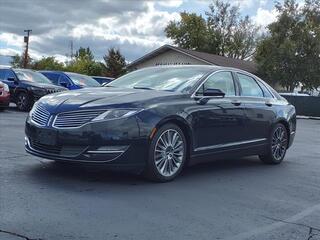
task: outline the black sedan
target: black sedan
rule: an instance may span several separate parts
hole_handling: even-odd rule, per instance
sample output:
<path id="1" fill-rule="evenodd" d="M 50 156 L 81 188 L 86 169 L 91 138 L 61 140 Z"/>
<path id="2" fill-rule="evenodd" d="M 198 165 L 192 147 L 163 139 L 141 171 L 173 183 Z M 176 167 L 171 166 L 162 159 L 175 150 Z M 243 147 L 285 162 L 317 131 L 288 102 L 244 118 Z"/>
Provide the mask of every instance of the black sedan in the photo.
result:
<path id="1" fill-rule="evenodd" d="M 295 108 L 264 82 L 254 75 L 237 69 L 209 66 L 177 66 L 175 67 L 156 67 L 139 70 L 120 77 L 105 87 L 80 90 L 55 94 L 43 97 L 35 105 L 27 118 L 25 131 L 26 135 L 25 144 L 26 151 L 36 156 L 63 162 L 83 163 L 97 165 L 101 164 L 113 169 L 133 170 L 144 174 L 151 179 L 164 182 L 174 179 L 185 166 L 218 157 L 258 155 L 263 162 L 270 164 L 277 164 L 281 163 L 295 136 L 296 122 Z"/>

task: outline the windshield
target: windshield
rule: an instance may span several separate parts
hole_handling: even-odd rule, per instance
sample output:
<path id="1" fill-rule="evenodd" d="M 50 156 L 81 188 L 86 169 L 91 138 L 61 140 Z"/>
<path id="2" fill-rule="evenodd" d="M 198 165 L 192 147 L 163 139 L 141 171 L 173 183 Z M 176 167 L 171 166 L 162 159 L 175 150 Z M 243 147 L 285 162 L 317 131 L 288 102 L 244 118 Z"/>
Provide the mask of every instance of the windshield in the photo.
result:
<path id="1" fill-rule="evenodd" d="M 47 84 L 52 84 L 50 80 L 40 73 L 30 70 L 25 70 L 18 69 L 14 70 L 18 78 L 18 79 L 33 82 Z"/>
<path id="2" fill-rule="evenodd" d="M 132 72 L 117 79 L 106 85 L 108 87 L 134 88 L 149 89 L 170 91 L 185 92 L 191 89 L 192 86 L 203 76 L 208 72 L 208 69 L 194 68 L 192 67 L 188 68 L 184 67 L 164 68 L 160 67 L 158 68 L 152 68 L 144 69 Z"/>
<path id="3" fill-rule="evenodd" d="M 97 81 L 90 77 L 85 75 L 75 73 L 71 73 L 67 72 L 66 74 L 73 82 L 76 85 L 90 87 L 99 87 L 100 85 Z"/>

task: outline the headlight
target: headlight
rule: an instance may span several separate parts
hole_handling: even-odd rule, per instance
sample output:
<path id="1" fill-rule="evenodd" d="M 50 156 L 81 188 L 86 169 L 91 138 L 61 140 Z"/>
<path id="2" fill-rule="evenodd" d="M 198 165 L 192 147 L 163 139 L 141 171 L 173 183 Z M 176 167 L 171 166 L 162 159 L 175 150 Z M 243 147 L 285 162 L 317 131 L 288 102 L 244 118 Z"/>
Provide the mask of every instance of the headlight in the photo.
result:
<path id="1" fill-rule="evenodd" d="M 133 115 L 143 110 L 141 109 L 110 109 L 103 113 L 98 116 L 91 121 L 111 120 L 114 119 L 125 118 Z"/>
<path id="2" fill-rule="evenodd" d="M 8 85 L 3 83 L 3 88 L 5 92 L 9 92 L 9 88 Z"/>
<path id="3" fill-rule="evenodd" d="M 48 92 L 46 90 L 41 88 L 35 87 L 31 87 L 28 89 L 39 95 L 44 95 Z"/>

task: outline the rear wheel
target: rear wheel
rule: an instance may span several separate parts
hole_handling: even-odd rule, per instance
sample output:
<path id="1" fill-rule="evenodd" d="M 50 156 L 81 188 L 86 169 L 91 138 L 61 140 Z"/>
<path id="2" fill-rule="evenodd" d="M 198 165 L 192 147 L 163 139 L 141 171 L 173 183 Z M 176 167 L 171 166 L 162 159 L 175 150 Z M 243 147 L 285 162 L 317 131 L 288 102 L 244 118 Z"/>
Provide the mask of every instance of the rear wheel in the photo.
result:
<path id="1" fill-rule="evenodd" d="M 186 139 L 183 132 L 179 127 L 174 124 L 166 124 L 158 130 L 154 137 L 153 137 L 149 151 L 149 155 L 148 162 L 145 174 L 148 178 L 154 181 L 162 182 L 166 182 L 174 179 L 181 172 L 186 161 L 187 148 Z"/>
<path id="2" fill-rule="evenodd" d="M 17 103 L 16 101 L 17 106 L 20 111 L 28 111 L 32 108 L 33 102 L 32 98 L 26 93 L 22 92 L 23 93 L 19 93 L 17 97 Z"/>
<path id="3" fill-rule="evenodd" d="M 259 156 L 261 160 L 265 163 L 270 164 L 277 164 L 281 163 L 285 156 L 288 144 L 288 135 L 286 127 L 283 124 L 279 123 L 277 124 L 276 124 L 272 130 L 271 135 L 267 149 L 267 150 L 266 154 L 262 155 Z"/>

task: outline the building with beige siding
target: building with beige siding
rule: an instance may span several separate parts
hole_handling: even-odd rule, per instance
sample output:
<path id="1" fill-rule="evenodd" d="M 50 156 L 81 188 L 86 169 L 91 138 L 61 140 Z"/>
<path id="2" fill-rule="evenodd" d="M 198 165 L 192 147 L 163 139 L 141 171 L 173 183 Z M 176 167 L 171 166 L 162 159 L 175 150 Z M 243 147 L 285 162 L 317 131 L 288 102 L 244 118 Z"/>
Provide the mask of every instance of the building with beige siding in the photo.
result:
<path id="1" fill-rule="evenodd" d="M 169 45 L 165 45 L 149 53 L 134 61 L 127 66 L 129 70 L 134 70 L 143 68 L 147 67 L 163 65 L 214 65 L 221 66 L 238 68 L 249 72 L 254 74 L 257 72 L 256 65 L 252 61 L 248 61 L 237 59 L 230 58 L 217 55 L 191 50 L 189 50 Z"/>

